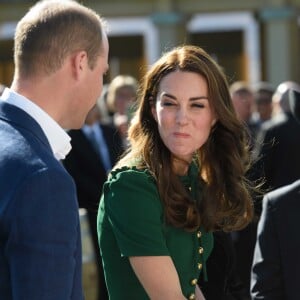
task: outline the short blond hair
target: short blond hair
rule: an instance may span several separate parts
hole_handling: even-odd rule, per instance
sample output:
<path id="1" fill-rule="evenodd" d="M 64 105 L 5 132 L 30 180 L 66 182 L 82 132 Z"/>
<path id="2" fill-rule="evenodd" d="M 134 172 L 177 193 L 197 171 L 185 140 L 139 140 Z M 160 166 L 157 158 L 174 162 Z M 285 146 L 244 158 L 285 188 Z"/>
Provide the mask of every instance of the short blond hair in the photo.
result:
<path id="1" fill-rule="evenodd" d="M 66 57 L 73 52 L 82 50 L 86 51 L 89 61 L 90 68 L 93 69 L 102 47 L 103 26 L 105 23 L 96 12 L 72 0 L 44 0 L 36 3 L 19 22 L 16 29 L 14 40 L 14 59 L 16 71 L 20 76 L 32 76 L 38 74 L 50 74 L 58 70 L 62 65 Z"/>

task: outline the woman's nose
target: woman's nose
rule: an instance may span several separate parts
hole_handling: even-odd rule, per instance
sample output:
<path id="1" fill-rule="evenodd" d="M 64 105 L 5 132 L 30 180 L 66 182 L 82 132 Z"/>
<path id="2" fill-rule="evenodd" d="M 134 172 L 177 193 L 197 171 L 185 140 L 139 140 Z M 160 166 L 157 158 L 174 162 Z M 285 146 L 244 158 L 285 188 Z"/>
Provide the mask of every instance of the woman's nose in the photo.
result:
<path id="1" fill-rule="evenodd" d="M 176 116 L 176 122 L 181 125 L 183 125 L 187 124 L 189 119 L 188 112 L 185 108 L 182 108 L 178 109 Z"/>

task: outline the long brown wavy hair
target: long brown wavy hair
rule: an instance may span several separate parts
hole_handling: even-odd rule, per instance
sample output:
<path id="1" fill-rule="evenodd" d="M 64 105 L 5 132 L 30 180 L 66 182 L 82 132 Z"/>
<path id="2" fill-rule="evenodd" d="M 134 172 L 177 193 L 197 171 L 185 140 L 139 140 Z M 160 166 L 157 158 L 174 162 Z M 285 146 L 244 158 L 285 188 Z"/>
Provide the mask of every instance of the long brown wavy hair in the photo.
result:
<path id="1" fill-rule="evenodd" d="M 131 146 L 115 168 L 131 164 L 134 160 L 139 168 L 147 168 L 152 174 L 156 180 L 161 199 L 164 205 L 165 218 L 168 223 L 178 228 L 183 228 L 189 231 L 193 231 L 201 225 L 207 230 L 221 230 L 229 231 L 243 228 L 249 223 L 253 215 L 253 208 L 251 196 L 251 186 L 245 176 L 250 164 L 246 131 L 243 124 L 239 121 L 233 107 L 226 78 L 222 70 L 203 49 L 195 46 L 185 45 L 174 49 L 164 54 L 151 68 L 144 77 L 140 88 L 135 117 L 133 119 L 129 129 L 128 136 Z M 199 182 L 205 180 L 201 204 L 191 200 L 188 194 L 180 182 L 178 176 L 172 171 L 172 155 L 161 139 L 156 122 L 151 112 L 151 108 L 156 99 L 161 80 L 168 74 L 178 70 L 198 73 L 205 78 L 208 86 L 208 98 L 217 120 L 206 143 L 195 154 L 195 159 L 199 167 Z"/>

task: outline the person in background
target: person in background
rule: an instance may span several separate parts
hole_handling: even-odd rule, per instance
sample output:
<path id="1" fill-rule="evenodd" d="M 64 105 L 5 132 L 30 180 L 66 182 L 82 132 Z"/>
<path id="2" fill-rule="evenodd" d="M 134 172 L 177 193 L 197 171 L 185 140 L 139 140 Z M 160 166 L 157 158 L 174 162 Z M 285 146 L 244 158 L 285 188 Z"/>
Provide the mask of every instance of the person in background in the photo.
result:
<path id="1" fill-rule="evenodd" d="M 5 87 L 6 86 L 0 83 L 0 97 L 4 91 Z"/>
<path id="2" fill-rule="evenodd" d="M 256 173 L 255 178 L 264 178 L 264 184 L 263 188 L 265 191 L 269 191 L 293 182 L 300 177 L 300 159 L 299 155 L 300 151 L 300 137 L 299 132 L 300 126 L 299 124 L 292 115 L 289 103 L 288 94 L 289 89 L 299 89 L 300 85 L 295 82 L 288 81 L 279 84 L 273 96 L 273 104 L 278 106 L 277 112 L 272 119 L 264 123 L 257 137 L 257 141 L 254 150 L 254 160 L 257 161 L 255 171 Z"/>
<path id="3" fill-rule="evenodd" d="M 100 115 L 100 123 L 105 125 L 108 124 L 113 125 L 111 121 L 111 117 L 108 110 L 107 103 L 107 95 L 108 91 L 109 83 L 104 83 L 103 86 L 102 92 L 100 97 L 98 98 L 97 103 L 101 117 Z"/>
<path id="4" fill-rule="evenodd" d="M 254 90 L 255 110 L 255 115 L 254 119 L 256 117 L 260 127 L 262 123 L 271 119 L 273 114 L 273 103 L 272 98 L 275 91 L 275 90 L 272 85 L 266 82 L 260 82 L 254 86 Z"/>
<path id="5" fill-rule="evenodd" d="M 106 101 L 108 110 L 112 118 L 113 125 L 117 127 L 122 138 L 123 142 L 123 146 L 125 149 L 128 147 L 128 143 L 127 136 L 128 126 L 130 122 L 134 108 L 134 104 L 136 100 L 137 94 L 137 80 L 133 77 L 129 75 L 118 75 L 111 81 L 108 88 Z"/>
<path id="6" fill-rule="evenodd" d="M 130 145 L 126 155 L 117 163 L 104 186 L 98 214 L 98 234 L 104 269 L 110 299 L 164 299 L 168 300 L 191 299 L 204 299 L 197 282 L 202 271 L 207 281 L 206 261 L 213 247 L 212 230 L 233 230 L 246 226 L 252 217 L 251 188 L 244 176 L 248 167 L 249 159 L 245 129 L 235 113 L 230 96 L 226 79 L 221 69 L 203 49 L 193 46 L 185 45 L 171 50 L 163 55 L 150 69 L 146 74 L 143 81 L 135 115 L 132 120 L 128 133 Z"/>
<path id="7" fill-rule="evenodd" d="M 111 125 L 106 124 L 102 124 L 101 120 L 102 114 L 97 103 L 90 111 L 87 116 L 84 126 L 78 130 L 70 130 L 68 133 L 71 138 L 72 149 L 63 162 L 64 166 L 75 181 L 79 206 L 86 209 L 96 260 L 96 264 L 98 272 L 97 289 L 98 287 L 98 300 L 104 300 L 108 299 L 101 260 L 97 234 L 97 214 L 102 187 L 107 178 L 107 175 L 123 151 L 121 138 L 116 128 Z M 103 101 L 100 98 L 98 102 Z"/>
<path id="8" fill-rule="evenodd" d="M 230 235 L 232 239 L 235 252 L 236 264 L 237 277 L 240 279 L 247 292 L 247 297 L 250 298 L 250 277 L 251 267 L 256 236 L 256 228 L 257 224 L 254 218 L 251 223 L 243 229 L 231 232 Z M 230 92 L 234 107 L 237 114 L 247 130 L 249 143 L 251 152 L 255 144 L 257 133 L 259 129 L 259 122 L 253 118 L 255 109 L 254 96 L 254 91 L 248 82 L 241 81 L 237 81 L 230 85 Z M 253 166 L 251 166 L 246 175 L 248 180 L 251 178 L 253 170 Z"/>
<path id="9" fill-rule="evenodd" d="M 266 194 L 263 200 L 263 207 L 261 217 L 259 222 L 252 271 L 251 289 L 252 299 L 256 299 L 275 300 L 273 299 L 295 300 L 299 299 L 299 293 L 300 261 L 299 255 L 300 249 L 300 236 L 297 231 L 299 224 L 300 198 L 300 181 L 299 178 L 294 182 L 286 185 Z M 292 113 L 300 125 L 300 89 L 296 90 L 290 89 L 289 93 Z M 297 133 L 300 137 L 300 126 Z"/>
<path id="10" fill-rule="evenodd" d="M 203 276 L 200 276 L 199 281 L 199 285 L 206 299 L 211 300 L 250 300 L 250 294 L 245 285 L 240 278 L 237 267 L 237 260 L 233 242 L 230 233 L 221 231 L 213 231 L 214 244 L 212 252 L 208 258 L 206 264 L 208 281 L 203 278 Z"/>
<path id="11" fill-rule="evenodd" d="M 230 85 L 230 92 L 233 104 L 236 112 L 241 121 L 244 123 L 248 131 L 249 135 L 250 144 L 251 148 L 253 147 L 259 127 L 258 122 L 253 118 L 254 108 L 254 92 L 248 83 L 241 81 L 237 81 Z"/>
<path id="12" fill-rule="evenodd" d="M 79 215 L 75 183 L 60 162 L 71 149 L 70 138 L 64 129 L 77 128 L 81 127 L 89 110 L 94 106 L 101 92 L 103 75 L 108 70 L 108 43 L 103 20 L 93 11 L 71 0 L 50 0 L 36 3 L 17 24 L 14 40 L 14 54 L 15 72 L 11 87 L 6 89 L 0 99 L 0 260 L 0 297 L 5 300 L 18 299 L 40 300 L 64 299 L 83 300 L 82 279 L 82 260 Z"/>

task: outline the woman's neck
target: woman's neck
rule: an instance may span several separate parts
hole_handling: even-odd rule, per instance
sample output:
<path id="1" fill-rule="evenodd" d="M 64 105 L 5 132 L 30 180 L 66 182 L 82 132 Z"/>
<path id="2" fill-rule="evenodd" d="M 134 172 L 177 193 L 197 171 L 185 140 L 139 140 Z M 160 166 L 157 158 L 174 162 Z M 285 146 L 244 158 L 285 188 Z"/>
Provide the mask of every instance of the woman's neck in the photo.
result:
<path id="1" fill-rule="evenodd" d="M 188 171 L 190 162 L 185 161 L 177 158 L 173 158 L 172 165 L 172 166 L 174 173 L 180 176 L 186 175 Z"/>

